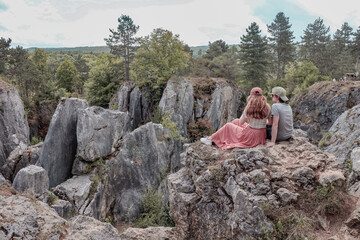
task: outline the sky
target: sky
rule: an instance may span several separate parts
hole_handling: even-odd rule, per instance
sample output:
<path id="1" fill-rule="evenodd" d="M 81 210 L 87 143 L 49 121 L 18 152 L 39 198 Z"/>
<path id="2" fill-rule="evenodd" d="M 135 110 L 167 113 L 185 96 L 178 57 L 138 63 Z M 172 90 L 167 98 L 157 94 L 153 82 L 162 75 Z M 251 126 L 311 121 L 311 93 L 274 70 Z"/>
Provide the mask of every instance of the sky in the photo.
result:
<path id="1" fill-rule="evenodd" d="M 278 12 L 283 12 L 292 25 L 291 29 L 294 33 L 295 40 L 299 41 L 308 24 L 312 23 L 319 17 L 323 19 L 325 25 L 330 27 L 331 35 L 346 21 L 356 31 L 360 25 L 359 0 L 226 0 L 0 0 L 0 37 L 12 40 L 12 47 L 20 46 L 24 48 L 35 47 L 41 48 L 58 47 L 105 46 L 104 38 L 108 38 L 110 33 L 109 29 L 116 29 L 118 25 L 117 19 L 122 15 L 129 15 L 136 25 L 140 26 L 137 37 L 148 36 L 155 28 L 162 28 L 179 35 L 179 39 L 190 46 L 203 46 L 220 39 L 229 44 L 239 44 L 241 35 L 246 34 L 246 29 L 253 21 L 259 25 L 263 35 L 269 36 L 267 29 L 267 24 L 272 24 Z"/>

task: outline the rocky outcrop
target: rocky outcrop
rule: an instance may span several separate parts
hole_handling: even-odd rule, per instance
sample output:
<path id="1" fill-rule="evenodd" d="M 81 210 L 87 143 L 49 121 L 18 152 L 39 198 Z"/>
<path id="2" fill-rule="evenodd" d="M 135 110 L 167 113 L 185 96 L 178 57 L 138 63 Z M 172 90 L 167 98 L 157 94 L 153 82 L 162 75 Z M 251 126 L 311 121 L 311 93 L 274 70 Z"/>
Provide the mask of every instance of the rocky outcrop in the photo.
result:
<path id="1" fill-rule="evenodd" d="M 119 236 L 123 240 L 162 240 L 167 239 L 171 240 L 180 239 L 176 232 L 175 232 L 173 228 L 167 227 L 149 227 L 144 229 L 138 228 L 130 228 L 128 229 Z"/>
<path id="2" fill-rule="evenodd" d="M 356 81 L 348 81 L 344 82 L 323 82 L 317 83 L 311 86 L 306 94 L 303 94 L 296 97 L 291 101 L 295 103 L 293 107 L 294 115 L 294 126 L 302 129 L 308 132 L 310 140 L 317 142 L 321 139 L 324 133 L 326 133 L 340 115 L 349 109 L 360 103 L 360 82 Z"/>
<path id="3" fill-rule="evenodd" d="M 350 159 L 353 149 L 360 147 L 360 104 L 346 111 L 342 114 L 340 116 L 331 127 L 328 132 L 324 136 L 320 143 L 320 145 L 324 147 L 326 151 L 332 153 L 337 156 L 339 163 L 343 164 L 346 159 Z M 355 163 L 352 164 L 355 165 Z"/>
<path id="4" fill-rule="evenodd" d="M 227 122 L 231 121 L 238 116 L 242 107 L 241 99 L 242 95 L 241 91 L 231 83 L 225 79 L 213 78 L 196 78 L 172 77 L 168 82 L 160 101 L 159 106 L 163 113 L 169 112 L 172 118 L 176 123 L 183 137 L 187 137 L 187 124 L 195 121 L 200 118 L 206 118 L 210 123 L 215 131 Z"/>
<path id="5" fill-rule="evenodd" d="M 58 217 L 57 213 L 46 204 L 35 200 L 25 195 L 16 194 L 16 191 L 4 184 L 0 185 L 0 186 L 0 207 L 1 211 L 0 218 L 0 239 L 61 239 L 72 240 L 85 239 L 104 240 L 102 239 L 116 240 L 120 239 L 118 231 L 113 226 L 108 223 L 104 223 L 87 216 L 76 216 L 67 221 L 59 216 Z"/>
<path id="6" fill-rule="evenodd" d="M 81 109 L 85 109 L 88 105 L 86 101 L 84 100 L 73 98 L 62 99 L 57 107 L 50 124 L 49 130 L 46 136 L 40 156 L 40 163 L 48 173 L 50 186 L 53 187 L 61 183 L 70 177 L 73 164 L 77 150 L 77 137 L 76 130 L 77 128 L 78 114 Z"/>
<path id="7" fill-rule="evenodd" d="M 173 138 L 171 137 L 170 132 L 159 124 L 154 124 L 150 122 L 136 129 L 124 137 L 122 146 L 118 154 L 112 159 L 106 160 L 107 178 L 106 188 L 108 188 L 107 192 L 112 194 L 106 194 L 108 197 L 107 203 L 109 203 L 108 208 L 112 205 L 112 212 L 115 221 L 124 221 L 133 220 L 140 212 L 141 202 L 146 191 L 157 189 L 168 173 L 178 169 L 180 164 L 177 160 L 177 154 Z"/>
<path id="8" fill-rule="evenodd" d="M 318 200 L 310 201 L 320 189 L 325 189 L 329 186 L 333 186 L 339 191 L 345 187 L 344 172 L 336 162 L 336 157 L 331 154 L 322 152 L 306 138 L 297 132 L 293 140 L 282 142 L 269 149 L 264 146 L 259 146 L 252 149 L 236 149 L 228 151 L 222 151 L 216 147 L 203 145 L 196 143 L 187 145 L 181 159 L 185 167 L 168 177 L 170 193 L 170 214 L 176 225 L 175 229 L 181 235 L 181 239 L 264 239 L 268 236 L 275 236 L 279 237 L 276 222 L 280 220 L 285 225 L 285 217 L 280 215 L 292 209 L 293 214 L 299 214 L 310 221 L 314 221 L 313 226 L 321 220 L 314 215 L 321 214 Z M 307 230 L 309 235 L 291 232 L 296 239 L 306 236 L 325 235 L 329 237 L 338 235 L 341 227 L 347 227 L 330 221 L 327 215 L 323 217 L 330 226 L 327 233 L 315 227 Z M 345 222 L 350 216 L 355 200 L 351 195 L 340 195 L 345 196 L 342 200 L 346 208 L 338 218 L 338 222 Z M 342 228 L 342 234 L 350 235 L 350 230 Z M 281 231 L 291 231 L 298 226 L 293 225 L 290 229 Z"/>
<path id="9" fill-rule="evenodd" d="M 132 128 L 130 124 L 130 117 L 127 112 L 123 112 L 104 109 L 100 107 L 90 107 L 88 108 L 79 110 L 78 115 L 78 121 L 76 130 L 77 136 L 77 158 L 84 161 L 93 162 L 100 158 L 104 158 L 114 152 L 120 146 L 120 142 L 125 134 L 129 132 Z"/>
<path id="10" fill-rule="evenodd" d="M 57 101 L 53 100 L 44 100 L 32 106 L 28 115 L 27 118 L 29 124 L 30 134 L 30 140 L 34 137 L 42 139 L 45 139 L 51 120 L 52 116 L 54 113 L 58 104 Z"/>
<path id="11" fill-rule="evenodd" d="M 2 173 L 8 180 L 13 181 L 16 175 L 21 169 L 26 167 L 30 165 L 34 165 L 38 162 L 43 143 L 41 142 L 37 144 L 32 146 L 29 146 L 25 149 L 19 149 L 15 150 L 10 154 L 6 160 L 4 165 L 0 168 L 0 170 Z"/>
<path id="12" fill-rule="evenodd" d="M 109 107 L 111 109 L 117 109 L 122 112 L 129 112 L 131 119 L 131 124 L 136 128 L 150 120 L 151 114 L 148 101 L 147 100 L 146 92 L 144 89 L 140 89 L 136 87 L 134 82 L 125 82 L 119 90 L 115 98 L 110 102 Z"/>
<path id="13" fill-rule="evenodd" d="M 28 124 L 26 120 L 25 114 L 22 102 L 19 95 L 17 91 L 14 87 L 0 79 L 0 145 L 0 167 L 2 167 L 10 153 L 16 149 L 25 149 L 29 141 L 29 128 Z"/>

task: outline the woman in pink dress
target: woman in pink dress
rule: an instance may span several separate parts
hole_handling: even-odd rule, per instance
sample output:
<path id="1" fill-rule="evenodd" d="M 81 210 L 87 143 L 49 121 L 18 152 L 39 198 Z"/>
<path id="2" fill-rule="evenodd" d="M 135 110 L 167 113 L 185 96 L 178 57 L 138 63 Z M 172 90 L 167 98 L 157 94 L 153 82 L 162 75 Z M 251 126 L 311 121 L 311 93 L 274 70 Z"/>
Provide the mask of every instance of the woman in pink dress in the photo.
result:
<path id="1" fill-rule="evenodd" d="M 236 119 L 229 123 L 227 123 L 210 137 L 201 139 L 201 143 L 202 142 L 210 146 L 213 141 L 216 145 L 224 150 L 234 148 L 250 148 L 254 147 L 258 145 L 265 144 L 266 140 L 266 124 L 267 120 L 270 116 L 271 108 L 266 99 L 262 93 L 262 88 L 256 87 L 251 90 L 250 94 L 247 99 L 247 104 L 243 113 L 240 119 Z"/>

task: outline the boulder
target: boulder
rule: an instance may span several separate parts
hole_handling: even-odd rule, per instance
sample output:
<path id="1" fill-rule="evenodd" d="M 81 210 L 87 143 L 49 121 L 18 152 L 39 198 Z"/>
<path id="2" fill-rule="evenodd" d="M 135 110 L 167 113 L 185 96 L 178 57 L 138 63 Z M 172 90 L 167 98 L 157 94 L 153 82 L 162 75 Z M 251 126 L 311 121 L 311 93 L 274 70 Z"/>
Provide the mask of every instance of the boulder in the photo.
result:
<path id="1" fill-rule="evenodd" d="M 147 190 L 152 190 L 157 188 L 163 180 L 167 173 L 174 169 L 174 165 L 180 165 L 176 161 L 176 157 L 179 153 L 176 150 L 173 140 L 169 131 L 158 124 L 154 124 L 150 122 L 136 129 L 132 132 L 124 136 L 123 142 L 118 154 L 112 159 L 105 161 L 107 172 L 108 190 L 106 202 L 110 204 L 107 208 L 113 203 L 113 213 L 115 221 L 124 221 L 132 220 L 139 214 L 142 199 Z"/>
<path id="2" fill-rule="evenodd" d="M 160 240 L 169 239 L 173 240 L 180 239 L 177 235 L 173 228 L 169 227 L 149 227 L 144 229 L 140 228 L 129 228 L 124 231 L 120 236 L 120 239 L 123 240 Z"/>
<path id="3" fill-rule="evenodd" d="M 27 145 L 29 141 L 29 128 L 28 124 L 26 120 L 24 108 L 22 102 L 18 93 L 16 89 L 11 85 L 7 83 L 0 79 L 0 143 L 0 167 L 2 167 L 6 159 L 10 154 L 13 151 L 17 148 L 20 149 L 24 149 Z"/>
<path id="4" fill-rule="evenodd" d="M 62 183 L 58 185 L 54 188 L 54 193 L 62 199 L 71 202 L 74 206 L 77 212 L 80 212 L 80 210 L 87 201 L 93 181 L 90 180 L 90 176 L 74 176 L 73 178 L 69 179 Z"/>
<path id="5" fill-rule="evenodd" d="M 51 188 L 63 182 L 71 176 L 71 172 L 77 149 L 77 137 L 76 133 L 79 110 L 85 109 L 88 105 L 86 101 L 84 100 L 73 98 L 63 99 L 59 102 L 50 124 L 48 133 L 47 133 L 40 156 L 40 164 L 44 167 L 48 174 Z"/>
<path id="6" fill-rule="evenodd" d="M 6 180 L 0 172 L 0 184 L 4 183 L 5 181 L 6 183 Z"/>
<path id="7" fill-rule="evenodd" d="M 322 140 L 325 143 L 324 146 L 325 151 L 332 153 L 337 156 L 338 163 L 343 164 L 346 159 L 351 159 L 351 155 L 353 150 L 359 146 L 360 132 L 360 104 L 359 104 L 341 114 L 336 120 Z M 354 164 L 356 170 L 357 167 L 357 162 L 355 159 Z"/>
<path id="8" fill-rule="evenodd" d="M 3 174 L 8 180 L 13 181 L 16 175 L 21 169 L 30 165 L 36 165 L 39 159 L 40 154 L 42 147 L 43 142 L 41 142 L 37 144 L 32 146 L 29 146 L 24 149 L 17 149 L 12 152 L 11 153 L 8 157 L 4 164 L 0 169 Z"/>
<path id="9" fill-rule="evenodd" d="M 49 179 L 45 170 L 41 167 L 33 165 L 24 168 L 19 171 L 15 177 L 15 178 L 12 185 L 15 189 L 21 192 L 26 192 L 36 196 L 37 197 L 41 197 L 47 194 L 47 192 L 49 188 Z"/>
<path id="10" fill-rule="evenodd" d="M 295 193 L 293 193 L 290 191 L 284 188 L 279 188 L 277 191 L 277 193 L 282 201 L 283 202 L 287 204 L 288 203 L 292 202 L 296 202 L 297 200 L 297 198 L 299 194 Z"/>
<path id="11" fill-rule="evenodd" d="M 77 158 L 89 162 L 94 162 L 100 158 L 104 158 L 113 153 L 120 146 L 120 142 L 126 133 L 127 133 L 131 130 L 130 117 L 127 112 L 123 112 L 105 109 L 95 106 L 84 109 L 80 109 L 78 112 L 78 121 L 76 130 L 77 140 Z"/>
<path id="12" fill-rule="evenodd" d="M 67 219 L 69 219 L 73 213 L 73 205 L 68 201 L 60 199 L 57 199 L 51 206 L 58 214 L 61 217 Z"/>

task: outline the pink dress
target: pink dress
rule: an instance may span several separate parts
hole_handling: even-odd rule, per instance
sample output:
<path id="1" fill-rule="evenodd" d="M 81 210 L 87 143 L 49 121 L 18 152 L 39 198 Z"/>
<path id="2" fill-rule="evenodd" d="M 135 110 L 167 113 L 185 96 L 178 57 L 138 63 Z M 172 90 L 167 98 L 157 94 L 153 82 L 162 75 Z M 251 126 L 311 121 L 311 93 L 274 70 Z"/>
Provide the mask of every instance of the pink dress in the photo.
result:
<path id="1" fill-rule="evenodd" d="M 212 141 L 219 147 L 223 150 L 235 148 L 251 148 L 266 143 L 266 128 L 252 128 L 247 122 L 242 125 L 239 124 L 239 119 L 236 119 L 231 122 L 226 124 L 215 133 L 211 137 Z M 265 121 L 266 124 L 266 118 Z"/>

